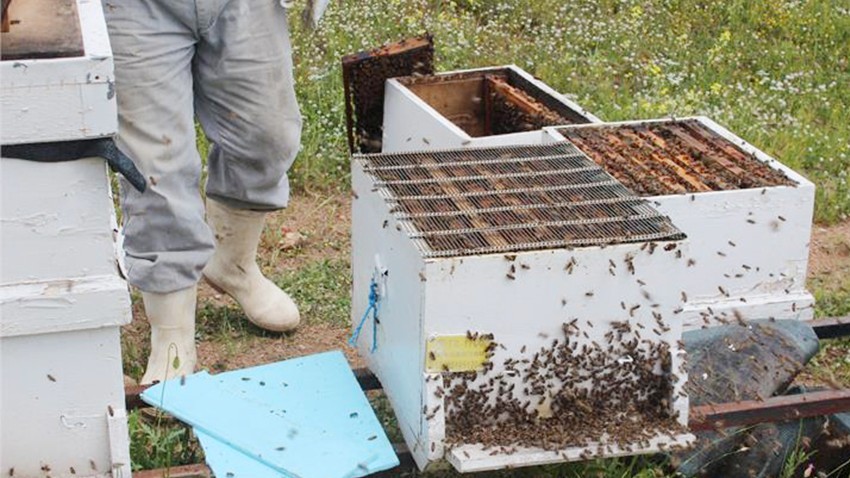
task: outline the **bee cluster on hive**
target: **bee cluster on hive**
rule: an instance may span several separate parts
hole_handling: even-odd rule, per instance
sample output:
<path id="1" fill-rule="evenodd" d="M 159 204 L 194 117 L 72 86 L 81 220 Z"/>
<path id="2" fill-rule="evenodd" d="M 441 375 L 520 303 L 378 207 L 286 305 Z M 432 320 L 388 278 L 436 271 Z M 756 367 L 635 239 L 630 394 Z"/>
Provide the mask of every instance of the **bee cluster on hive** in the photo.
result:
<path id="1" fill-rule="evenodd" d="M 498 343 L 492 340 L 487 349 L 487 359 L 482 370 L 469 372 L 443 372 L 434 394 L 445 406 L 447 445 L 478 443 L 499 453 L 511 453 L 519 447 L 534 447 L 546 450 L 562 450 L 566 448 L 596 446 L 598 454 L 611 453 L 613 445 L 629 451 L 634 447 L 649 447 L 649 440 L 666 433 L 675 441 L 675 435 L 686 432 L 671 405 L 678 370 L 672 370 L 670 345 L 662 341 L 645 339 L 641 335 L 660 335 L 667 327 L 659 316 L 656 329 L 648 330 L 642 323 L 625 320 L 611 322 L 603 343 L 593 341 L 581 327 L 594 327 L 592 322 L 578 323 L 578 318 L 562 325 L 562 336 L 552 338 L 550 344 L 532 351 L 523 346 L 519 354 L 500 357 Z M 587 458 L 594 452 L 590 449 L 585 449 Z M 502 365 L 494 368 L 495 359 Z"/>

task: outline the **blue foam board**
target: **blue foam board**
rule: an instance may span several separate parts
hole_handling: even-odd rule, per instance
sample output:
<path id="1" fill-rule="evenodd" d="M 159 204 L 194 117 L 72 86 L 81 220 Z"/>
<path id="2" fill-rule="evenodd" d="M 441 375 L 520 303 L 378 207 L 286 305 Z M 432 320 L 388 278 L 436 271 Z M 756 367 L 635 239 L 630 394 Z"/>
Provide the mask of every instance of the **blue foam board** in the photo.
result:
<path id="1" fill-rule="evenodd" d="M 269 476 L 316 477 L 358 477 L 397 466 L 399 462 L 386 435 L 341 352 L 333 351 L 261 366 L 214 375 L 203 372 L 150 387 L 142 395 L 143 400 L 172 414 L 195 428 L 202 440 L 212 447 L 219 462 L 234 469 L 238 466 L 229 461 L 252 460 L 272 470 Z M 267 476 L 243 474 L 236 470 L 234 476 Z"/>
<path id="2" fill-rule="evenodd" d="M 217 477 L 226 478 L 287 478 L 290 476 L 279 472 L 257 460 L 232 448 L 224 443 L 194 428 L 194 432 L 202 446 L 207 464 Z"/>

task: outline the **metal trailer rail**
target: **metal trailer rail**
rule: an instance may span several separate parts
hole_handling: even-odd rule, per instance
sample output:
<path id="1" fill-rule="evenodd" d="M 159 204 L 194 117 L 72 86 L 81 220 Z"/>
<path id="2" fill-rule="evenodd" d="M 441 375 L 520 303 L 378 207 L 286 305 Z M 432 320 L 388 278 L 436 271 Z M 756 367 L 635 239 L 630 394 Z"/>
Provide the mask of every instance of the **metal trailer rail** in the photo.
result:
<path id="1" fill-rule="evenodd" d="M 795 395 L 771 397 L 760 401 L 752 400 L 699 406 L 690 408 L 689 429 L 695 432 L 737 426 L 744 426 L 772 422 L 781 422 L 850 411 L 850 389 L 811 392 Z M 205 464 L 189 465 L 135 472 L 132 478 L 211 478 L 211 472 Z M 850 316 L 817 319 L 810 322 L 819 339 L 830 339 L 850 336 Z M 400 460 L 399 467 L 372 475 L 376 477 L 397 476 L 399 469 L 412 469 L 415 465 L 411 455 L 405 444 L 397 443 L 393 445 Z M 365 367 L 352 370 L 363 391 L 381 390 L 382 386 L 376 376 Z M 150 406 L 139 398 L 147 386 L 133 386 L 125 388 L 126 409 L 144 408 Z"/>

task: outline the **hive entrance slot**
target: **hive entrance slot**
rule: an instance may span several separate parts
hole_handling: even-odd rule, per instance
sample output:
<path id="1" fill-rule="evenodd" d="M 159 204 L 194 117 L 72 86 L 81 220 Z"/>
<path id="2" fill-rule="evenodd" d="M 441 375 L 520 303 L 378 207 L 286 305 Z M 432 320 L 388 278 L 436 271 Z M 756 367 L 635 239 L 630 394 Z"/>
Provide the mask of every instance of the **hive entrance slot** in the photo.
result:
<path id="1" fill-rule="evenodd" d="M 513 72 L 507 69 L 473 71 L 423 77 L 410 77 L 398 80 L 440 114 L 472 137 L 488 136 L 538 130 L 542 127 L 587 122 L 552 100 L 551 96 L 529 83 L 523 81 Z"/>

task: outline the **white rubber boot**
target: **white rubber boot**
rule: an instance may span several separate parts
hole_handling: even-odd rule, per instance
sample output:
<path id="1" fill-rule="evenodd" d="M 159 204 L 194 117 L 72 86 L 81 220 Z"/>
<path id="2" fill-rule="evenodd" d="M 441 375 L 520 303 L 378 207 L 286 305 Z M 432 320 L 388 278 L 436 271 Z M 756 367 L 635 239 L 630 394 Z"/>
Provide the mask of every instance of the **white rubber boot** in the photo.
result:
<path id="1" fill-rule="evenodd" d="M 249 320 L 256 325 L 264 329 L 277 332 L 291 331 L 300 323 L 300 315 L 297 306 L 290 297 L 262 274 L 256 262 L 257 248 L 264 224 L 266 213 L 256 211 L 236 209 L 224 205 L 208 198 L 206 204 L 208 223 L 214 232 L 216 243 L 216 252 L 203 271 L 203 275 L 213 287 L 229 295 L 239 303 Z"/>
<path id="2" fill-rule="evenodd" d="M 143 385 L 191 374 L 193 373 L 196 363 L 195 332 L 195 322 L 197 287 L 193 286 L 173 293 L 160 293 L 142 292 L 145 312 L 151 325 L 151 350 L 146 371 L 141 381 Z"/>

